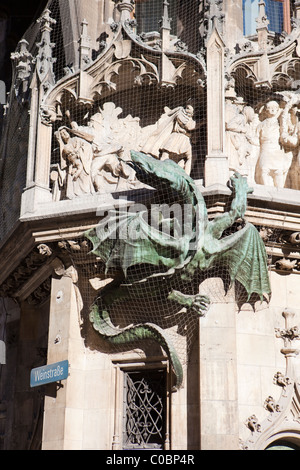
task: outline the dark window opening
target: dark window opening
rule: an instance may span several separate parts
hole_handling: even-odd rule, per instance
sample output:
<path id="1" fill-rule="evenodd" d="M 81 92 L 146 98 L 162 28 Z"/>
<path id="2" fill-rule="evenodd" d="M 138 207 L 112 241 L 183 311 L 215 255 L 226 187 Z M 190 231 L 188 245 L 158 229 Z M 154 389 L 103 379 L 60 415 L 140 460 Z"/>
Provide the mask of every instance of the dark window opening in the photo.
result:
<path id="1" fill-rule="evenodd" d="M 281 439 L 271 443 L 266 449 L 267 450 L 300 450 L 300 448 L 299 441 L 294 439 L 293 438 L 293 442 L 289 440 L 288 440 Z"/>
<path id="2" fill-rule="evenodd" d="M 135 17 L 137 21 L 137 32 L 140 33 L 159 32 L 161 26 L 161 22 L 163 14 L 163 0 L 137 0 L 135 8 Z M 177 19 L 176 4 L 176 0 L 168 0 L 168 9 L 169 17 L 172 21 L 171 22 L 171 34 L 176 35 L 177 27 Z"/>
<path id="3" fill-rule="evenodd" d="M 130 372 L 125 372 L 124 395 L 124 418 L 123 441 L 123 449 L 163 449 L 166 438 L 166 371 L 154 369 Z"/>
<path id="4" fill-rule="evenodd" d="M 284 22 L 283 13 L 283 1 L 266 0 L 266 14 L 269 21 L 269 31 L 272 31 L 277 33 L 281 33 L 283 30 L 283 20 Z"/>

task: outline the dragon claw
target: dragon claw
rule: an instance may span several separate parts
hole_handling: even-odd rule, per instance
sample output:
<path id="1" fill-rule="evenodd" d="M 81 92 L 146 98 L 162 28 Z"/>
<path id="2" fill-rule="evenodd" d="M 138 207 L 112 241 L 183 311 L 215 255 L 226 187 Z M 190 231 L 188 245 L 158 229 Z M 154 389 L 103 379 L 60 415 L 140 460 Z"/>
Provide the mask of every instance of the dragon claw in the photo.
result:
<path id="1" fill-rule="evenodd" d="M 247 178 L 243 177 L 240 173 L 236 172 L 230 177 L 230 187 L 232 187 L 235 192 L 240 192 L 248 194 L 253 193 L 253 188 L 249 187 L 248 185 Z"/>
<path id="2" fill-rule="evenodd" d="M 200 316 L 204 316 L 208 310 L 210 305 L 210 300 L 207 296 L 198 294 L 197 294 L 193 296 L 192 297 L 192 303 L 190 307 L 194 314 L 195 313 Z"/>
<path id="3" fill-rule="evenodd" d="M 210 300 L 207 296 L 199 294 L 191 295 L 185 295 L 178 291 L 173 290 L 168 297 L 169 300 L 172 300 L 185 307 L 194 313 L 200 316 L 204 316 L 208 310 L 210 305 Z"/>

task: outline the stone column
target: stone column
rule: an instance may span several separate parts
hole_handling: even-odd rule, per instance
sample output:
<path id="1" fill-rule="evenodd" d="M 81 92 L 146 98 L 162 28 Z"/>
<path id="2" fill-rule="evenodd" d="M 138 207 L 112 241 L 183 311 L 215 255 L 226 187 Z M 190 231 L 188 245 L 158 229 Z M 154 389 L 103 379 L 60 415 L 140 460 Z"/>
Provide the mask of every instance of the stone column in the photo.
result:
<path id="1" fill-rule="evenodd" d="M 243 37 L 243 0 L 227 0 L 223 2 L 223 5 L 225 16 L 226 27 L 224 32 L 225 36 L 225 40 L 227 47 L 232 51 L 236 45 Z"/>
<path id="2" fill-rule="evenodd" d="M 239 450 L 239 439 L 237 369 L 236 334 L 236 310 L 232 291 L 221 297 L 223 287 L 221 278 L 209 279 L 213 287 L 212 291 L 219 292 L 218 301 L 212 304 L 206 316 L 199 319 L 199 367 L 200 395 L 199 399 L 200 405 L 200 450 Z"/>
<path id="3" fill-rule="evenodd" d="M 49 202 L 52 200 L 50 188 L 50 173 L 51 151 L 52 125 L 56 118 L 55 110 L 49 106 L 45 105 L 44 99 L 49 89 L 55 85 L 55 78 L 53 68 L 56 59 L 52 55 L 55 44 L 51 42 L 51 38 L 52 26 L 56 24 L 56 20 L 52 19 L 50 10 L 46 9 L 37 21 L 40 26 L 41 37 L 39 44 L 37 42 L 38 52 L 35 58 L 36 66 L 31 86 L 32 90 L 30 114 L 30 125 L 27 166 L 26 187 L 22 196 L 21 215 L 35 211 L 41 202 Z"/>
<path id="4" fill-rule="evenodd" d="M 68 379 L 64 380 L 60 387 L 56 384 L 48 384 L 49 390 L 45 399 L 42 450 L 82 450 L 84 403 L 84 375 L 85 361 L 84 346 L 80 331 L 80 322 L 81 298 L 76 284 L 77 280 L 77 271 L 72 267 L 62 272 L 61 277 L 53 277 L 52 282 L 49 326 L 48 349 L 48 365 L 64 360 L 68 360 L 70 373 Z"/>
<path id="5" fill-rule="evenodd" d="M 295 15 L 296 19 L 300 19 L 300 1 L 298 0 L 296 0 L 294 4 L 295 11 Z"/>
<path id="6" fill-rule="evenodd" d="M 291 32 L 291 26 L 290 15 L 291 17 L 290 1 L 288 0 L 284 0 L 283 3 L 283 11 L 284 19 L 283 30 L 288 34 L 292 33 Z"/>
<path id="7" fill-rule="evenodd" d="M 299 330 L 297 326 L 293 326 L 292 322 L 296 312 L 286 308 L 282 314 L 285 319 L 285 329 L 275 329 L 276 337 L 284 339 L 284 346 L 281 350 L 281 353 L 285 356 L 286 362 L 286 376 L 290 378 L 296 379 L 295 374 L 295 370 L 294 363 L 295 359 L 299 354 L 299 349 L 295 347 L 294 341 L 300 339 L 300 335 Z"/>
<path id="8" fill-rule="evenodd" d="M 120 12 L 120 22 L 123 23 L 130 20 L 131 18 L 132 13 L 134 10 L 134 4 L 132 0 L 119 0 L 117 7 Z"/>
<path id="9" fill-rule="evenodd" d="M 52 125 L 42 121 L 39 115 L 36 122 L 34 122 L 34 112 L 32 109 L 33 118 L 30 125 L 31 130 L 30 131 L 31 136 L 29 144 L 29 148 L 27 164 L 27 185 L 22 195 L 21 212 L 21 216 L 26 214 L 35 212 L 40 204 L 46 202 L 52 202 L 52 197 L 49 184 L 50 180 L 50 167 L 51 151 L 52 129 Z M 33 100 L 33 107 L 35 103 Z M 36 136 L 34 133 L 36 130 Z"/>
<path id="10" fill-rule="evenodd" d="M 225 136 L 224 85 L 224 43 L 215 26 L 207 44 L 207 101 L 208 105 L 207 110 L 207 131 L 208 151 L 205 164 L 205 187 L 218 183 L 225 185 L 229 178 L 228 157 L 224 154 Z"/>

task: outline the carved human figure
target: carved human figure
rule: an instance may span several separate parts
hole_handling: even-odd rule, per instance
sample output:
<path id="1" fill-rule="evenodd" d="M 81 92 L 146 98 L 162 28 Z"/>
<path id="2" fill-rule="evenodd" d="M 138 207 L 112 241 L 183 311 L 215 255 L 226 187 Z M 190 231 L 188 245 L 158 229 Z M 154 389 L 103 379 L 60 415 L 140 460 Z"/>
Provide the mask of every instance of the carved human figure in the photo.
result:
<path id="1" fill-rule="evenodd" d="M 258 132 L 257 132 L 259 121 L 259 117 L 258 115 L 251 106 L 246 106 L 243 110 L 243 114 L 245 118 L 245 158 L 243 175 L 247 177 L 248 183 L 251 185 L 255 184 L 255 170 L 259 154 L 260 149 L 259 144 Z"/>
<path id="2" fill-rule="evenodd" d="M 288 183 L 288 186 L 294 189 L 300 189 L 300 123 L 297 115 L 298 111 L 298 106 L 300 103 L 300 97 L 297 95 L 292 95 L 285 107 L 281 119 L 281 125 L 282 129 L 281 134 L 281 142 L 285 149 L 290 150 L 293 154 L 293 159 L 289 170 L 287 179 Z"/>
<path id="3" fill-rule="evenodd" d="M 193 118 L 194 110 L 190 104 L 185 107 L 179 107 L 172 110 L 166 107 L 165 112 L 161 117 L 157 124 L 156 129 L 149 138 L 146 144 L 142 147 L 142 151 L 162 160 L 171 159 L 180 165 L 186 172 L 189 176 L 192 166 L 192 152 L 191 137 L 192 133 L 196 128 L 196 123 Z"/>
<path id="4" fill-rule="evenodd" d="M 230 174 L 233 175 L 237 171 L 244 175 L 243 166 L 244 165 L 247 151 L 246 146 L 246 120 L 244 115 L 236 104 L 229 101 L 227 101 L 225 105 L 225 125 L 226 145 L 226 149 L 228 156 Z"/>
<path id="5" fill-rule="evenodd" d="M 258 183 L 279 188 L 283 188 L 285 185 L 287 174 L 291 164 L 292 158 L 292 153 L 284 151 L 280 144 L 281 132 L 279 120 L 282 110 L 276 101 L 272 100 L 265 105 L 264 109 L 266 117 L 258 126 L 258 133 L 260 145 L 260 152 L 257 167 L 257 181 Z"/>
<path id="6" fill-rule="evenodd" d="M 101 193 L 122 187 L 122 182 L 132 176 L 130 167 L 129 169 L 120 158 L 122 156 L 123 148 L 119 141 L 115 139 L 113 134 L 106 126 L 101 113 L 97 113 L 90 118 L 87 126 L 78 126 L 76 122 L 72 122 L 72 128 L 87 135 L 91 141 L 93 157 L 91 164 L 91 177 L 95 190 Z"/>
<path id="7" fill-rule="evenodd" d="M 92 182 L 91 175 L 91 166 L 93 155 L 91 144 L 85 140 L 75 135 L 71 138 L 72 130 L 65 127 L 61 127 L 56 134 L 57 139 L 60 145 L 60 152 L 61 156 L 60 167 L 60 174 L 62 182 L 66 184 L 66 199 L 72 199 L 77 196 L 81 196 L 85 194 L 91 194 L 95 192 Z"/>

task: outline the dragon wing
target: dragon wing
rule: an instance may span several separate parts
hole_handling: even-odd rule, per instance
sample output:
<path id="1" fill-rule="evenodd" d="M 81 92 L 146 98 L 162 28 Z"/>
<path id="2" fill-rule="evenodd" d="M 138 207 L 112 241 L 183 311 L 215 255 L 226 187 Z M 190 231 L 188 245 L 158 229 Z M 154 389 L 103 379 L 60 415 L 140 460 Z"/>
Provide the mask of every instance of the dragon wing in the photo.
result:
<path id="1" fill-rule="evenodd" d="M 85 232 L 84 236 L 90 240 L 93 246 L 92 253 L 100 258 L 106 267 L 106 272 L 119 270 L 123 271 L 124 276 L 126 277 L 128 268 L 139 265 L 150 265 L 159 267 L 163 271 L 181 265 L 186 258 L 189 248 L 189 239 L 186 237 L 180 238 L 160 231 L 148 224 L 144 218 L 145 213 L 139 212 L 131 214 L 125 211 L 115 211 L 113 210 L 109 212 L 108 217 L 104 219 L 95 227 Z"/>
<path id="2" fill-rule="evenodd" d="M 267 265 L 267 256 L 264 244 L 256 228 L 250 223 L 246 223 L 245 227 L 237 232 L 215 241 L 212 244 L 204 247 L 205 258 L 209 260 L 205 262 L 205 267 L 202 263 L 202 268 L 207 269 L 213 266 L 219 266 L 227 269 L 229 273 L 231 282 L 237 281 L 240 282 L 247 292 L 248 300 L 252 294 L 257 293 L 262 301 L 264 294 L 270 295 L 271 290 Z"/>
<path id="3" fill-rule="evenodd" d="M 195 239 L 198 235 L 197 223 L 206 219 L 206 207 L 202 195 L 198 190 L 193 180 L 175 163 L 169 160 L 163 162 L 143 153 L 131 151 L 132 159 L 131 165 L 135 170 L 139 180 L 170 195 L 174 193 L 182 206 L 189 204 L 192 212 L 188 226 L 185 231 L 176 230 L 176 219 L 164 219 L 163 222 L 167 230 L 162 230 L 152 226 L 148 211 L 131 214 L 125 211 L 113 210 L 109 212 L 108 217 L 102 220 L 97 226 L 84 234 L 93 244 L 93 253 L 105 263 L 107 272 L 110 268 L 122 270 L 126 277 L 128 267 L 140 264 L 147 264 L 159 267 L 162 272 L 182 265 L 191 253 L 191 246 L 196 247 Z M 168 231 L 168 224 L 173 225 L 172 230 Z"/>

